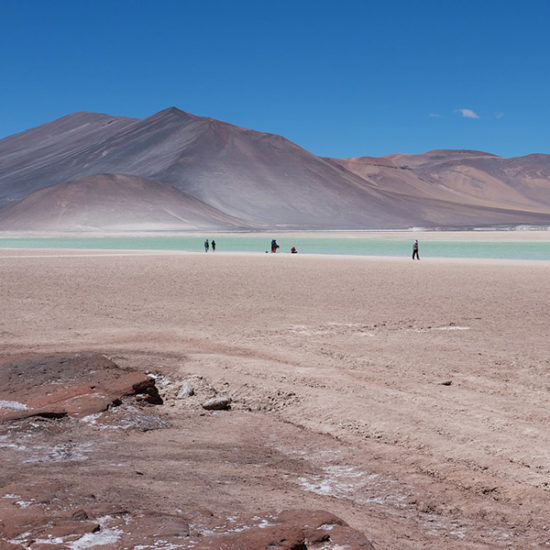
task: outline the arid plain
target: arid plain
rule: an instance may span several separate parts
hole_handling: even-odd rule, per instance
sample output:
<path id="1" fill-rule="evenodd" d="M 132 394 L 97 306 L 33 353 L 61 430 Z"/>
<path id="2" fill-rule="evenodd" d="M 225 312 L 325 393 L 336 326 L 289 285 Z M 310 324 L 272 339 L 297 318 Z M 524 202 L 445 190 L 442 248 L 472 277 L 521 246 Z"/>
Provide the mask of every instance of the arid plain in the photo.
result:
<path id="1" fill-rule="evenodd" d="M 17 495 L 26 511 L 38 506 L 36 479 L 53 484 L 57 501 L 83 507 L 95 506 L 148 509 L 190 517 L 200 509 L 217 518 L 292 509 L 327 510 L 364 534 L 377 550 L 416 549 L 540 548 L 550 545 L 550 442 L 548 400 L 550 393 L 550 262 L 512 262 L 427 259 L 423 260 L 269 254 L 0 250 L 1 318 L 0 354 L 100 352 L 119 364 L 155 374 L 165 402 L 153 413 L 167 422 L 162 429 L 98 432 L 92 437 L 89 423 L 46 419 L 41 445 L 73 450 L 50 460 L 28 460 L 27 453 L 9 442 L 9 429 L 0 436 L 0 502 Z M 232 397 L 231 411 L 205 412 L 200 407 L 201 391 L 207 388 Z M 194 380 L 197 396 L 178 400 L 178 390 L 189 380 Z M 22 538 L 4 538 L 15 548 Z"/>

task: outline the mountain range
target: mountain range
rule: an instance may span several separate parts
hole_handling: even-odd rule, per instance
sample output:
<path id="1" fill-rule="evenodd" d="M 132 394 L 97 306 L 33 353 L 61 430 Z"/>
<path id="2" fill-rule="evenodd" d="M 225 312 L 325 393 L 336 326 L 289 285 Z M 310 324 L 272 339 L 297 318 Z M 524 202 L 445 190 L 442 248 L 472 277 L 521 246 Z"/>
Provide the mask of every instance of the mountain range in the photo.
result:
<path id="1" fill-rule="evenodd" d="M 550 227 L 550 155 L 538 154 L 508 159 L 475 150 L 439 150 L 417 155 L 396 154 L 379 157 L 336 159 L 316 156 L 281 136 L 249 130 L 206 117 L 198 117 L 172 107 L 140 120 L 94 113 L 78 112 L 0 140 L 0 230 L 68 231 L 241 230 L 337 230 L 430 228 L 435 229 L 459 229 L 524 225 Z"/>

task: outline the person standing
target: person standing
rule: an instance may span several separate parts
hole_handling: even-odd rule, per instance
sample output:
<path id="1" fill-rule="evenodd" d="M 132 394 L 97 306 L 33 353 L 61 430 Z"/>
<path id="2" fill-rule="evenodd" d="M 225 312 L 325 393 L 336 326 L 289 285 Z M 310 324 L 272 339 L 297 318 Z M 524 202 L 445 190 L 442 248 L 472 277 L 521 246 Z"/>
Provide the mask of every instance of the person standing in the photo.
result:
<path id="1" fill-rule="evenodd" d="M 420 259 L 419 256 L 419 249 L 418 240 L 415 240 L 413 246 L 412 258 L 414 261 L 415 257 L 418 261 Z"/>
<path id="2" fill-rule="evenodd" d="M 207 253 L 209 249 L 209 242 L 207 238 L 204 243 L 205 254 L 206 253 Z"/>
<path id="3" fill-rule="evenodd" d="M 215 240 L 212 240 L 211 243 L 212 251 L 214 252 L 216 248 L 216 244 Z"/>

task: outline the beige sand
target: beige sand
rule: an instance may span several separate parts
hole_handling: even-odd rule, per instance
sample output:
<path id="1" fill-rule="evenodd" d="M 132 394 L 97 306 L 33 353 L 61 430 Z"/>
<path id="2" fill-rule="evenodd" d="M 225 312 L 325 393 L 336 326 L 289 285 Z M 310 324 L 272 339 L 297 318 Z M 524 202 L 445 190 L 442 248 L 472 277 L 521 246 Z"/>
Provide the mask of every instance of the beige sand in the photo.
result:
<path id="1" fill-rule="evenodd" d="M 190 446 L 194 440 L 206 446 L 217 440 L 232 452 L 215 454 L 191 477 L 186 461 L 169 464 L 183 473 L 179 479 L 163 479 L 163 461 L 178 438 L 176 429 L 154 432 L 143 455 L 157 474 L 147 481 L 147 493 L 163 505 L 179 507 L 183 498 L 219 510 L 305 507 L 332 511 L 366 534 L 378 549 L 459 548 L 538 548 L 550 544 L 550 442 L 548 402 L 550 387 L 550 264 L 542 263 L 487 262 L 318 257 L 281 255 L 57 252 L 0 250 L 1 307 L 0 352 L 98 350 L 120 362 L 165 374 L 172 382 L 197 374 L 234 397 L 234 411 L 180 426 Z M 57 476 L 79 476 L 78 465 L 55 471 Z M 223 490 L 212 484 L 224 477 Z"/>

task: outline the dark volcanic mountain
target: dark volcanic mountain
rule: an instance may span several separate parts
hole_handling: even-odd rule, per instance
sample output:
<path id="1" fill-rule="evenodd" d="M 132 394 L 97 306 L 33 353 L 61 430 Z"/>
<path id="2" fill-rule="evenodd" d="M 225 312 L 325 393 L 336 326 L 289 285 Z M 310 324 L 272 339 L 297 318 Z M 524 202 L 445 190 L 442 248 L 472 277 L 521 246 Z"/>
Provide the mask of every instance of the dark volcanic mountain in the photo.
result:
<path id="1" fill-rule="evenodd" d="M 383 158 L 325 159 L 317 157 L 282 137 L 240 128 L 220 121 L 193 116 L 172 107 L 142 120 L 89 113 L 76 113 L 0 141 L 0 229 L 70 230 L 195 229 L 384 229 L 417 226 L 449 228 L 507 224 L 550 225 L 550 157 L 544 154 L 509 160 L 473 151 L 436 151 L 421 155 L 391 155 Z"/>

